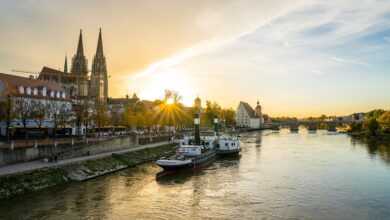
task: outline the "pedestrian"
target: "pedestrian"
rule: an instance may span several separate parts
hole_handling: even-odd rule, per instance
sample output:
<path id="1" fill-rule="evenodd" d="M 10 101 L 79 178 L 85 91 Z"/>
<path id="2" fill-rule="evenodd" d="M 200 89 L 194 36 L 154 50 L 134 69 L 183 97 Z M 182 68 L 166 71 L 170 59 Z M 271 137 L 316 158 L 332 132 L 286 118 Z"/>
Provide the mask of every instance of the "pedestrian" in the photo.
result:
<path id="1" fill-rule="evenodd" d="M 57 155 L 54 155 L 54 162 L 57 163 Z"/>

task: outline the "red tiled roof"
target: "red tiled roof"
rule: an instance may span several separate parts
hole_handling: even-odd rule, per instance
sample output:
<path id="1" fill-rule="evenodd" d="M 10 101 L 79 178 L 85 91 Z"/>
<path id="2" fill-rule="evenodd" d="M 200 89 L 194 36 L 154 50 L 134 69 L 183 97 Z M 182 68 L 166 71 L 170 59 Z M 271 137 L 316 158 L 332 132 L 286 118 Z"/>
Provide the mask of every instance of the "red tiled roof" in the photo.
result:
<path id="1" fill-rule="evenodd" d="M 18 87 L 22 86 L 26 89 L 28 87 L 29 87 L 33 90 L 34 88 L 41 89 L 44 87 L 46 87 L 48 95 L 44 97 L 39 94 L 38 96 L 33 96 L 31 97 L 51 99 L 53 98 L 49 96 L 49 91 L 57 91 L 64 92 L 64 90 L 61 84 L 49 81 L 42 80 L 36 79 L 32 79 L 24 77 L 13 75 L 8 74 L 0 73 L 0 80 L 4 86 L 7 91 L 15 95 L 22 96 L 30 96 L 32 95 L 20 94 L 19 91 Z M 65 100 L 69 99 L 68 95 L 66 93 Z"/>
<path id="2" fill-rule="evenodd" d="M 30 79 L 30 78 L 13 75 L 8 74 L 0 73 L 0 80 L 5 84 L 11 88 L 19 87 L 22 86 L 26 88 L 28 87 L 33 88 L 37 87 L 38 88 L 45 86 L 48 90 L 63 91 L 65 91 L 64 90 L 60 84 L 48 81 L 41 80 L 37 79 Z"/>
<path id="3" fill-rule="evenodd" d="M 254 110 L 248 103 L 244 102 L 242 102 L 241 100 L 240 105 L 243 105 L 244 108 L 250 118 L 259 118 L 256 115 Z"/>

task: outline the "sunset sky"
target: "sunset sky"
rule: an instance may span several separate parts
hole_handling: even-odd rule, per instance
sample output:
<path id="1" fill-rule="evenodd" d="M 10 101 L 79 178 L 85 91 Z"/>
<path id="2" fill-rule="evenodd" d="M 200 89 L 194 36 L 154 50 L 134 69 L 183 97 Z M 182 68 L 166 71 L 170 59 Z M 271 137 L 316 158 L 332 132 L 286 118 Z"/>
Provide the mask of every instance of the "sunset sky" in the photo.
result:
<path id="1" fill-rule="evenodd" d="M 79 30 L 83 30 L 84 49 L 90 69 L 96 48 L 99 28 L 102 28 L 104 52 L 107 60 L 108 71 L 111 76 L 109 83 L 109 96 L 120 97 L 136 92 L 140 98 L 153 100 L 162 97 L 164 89 L 180 90 L 186 105 L 191 105 L 198 94 L 204 100 L 215 100 L 224 107 L 236 107 L 240 100 L 254 105 L 259 98 L 266 114 L 273 116 L 293 116 L 344 115 L 356 112 L 368 111 L 375 108 L 390 109 L 390 1 L 382 0 L 298 1 L 245 1 L 225 0 L 213 1 L 157 0 L 119 1 L 64 1 L 50 0 L 30 1 L 0 0 L 0 73 L 13 73 L 12 68 L 39 72 L 43 66 L 63 69 L 65 55 L 70 59 L 76 52 Z"/>

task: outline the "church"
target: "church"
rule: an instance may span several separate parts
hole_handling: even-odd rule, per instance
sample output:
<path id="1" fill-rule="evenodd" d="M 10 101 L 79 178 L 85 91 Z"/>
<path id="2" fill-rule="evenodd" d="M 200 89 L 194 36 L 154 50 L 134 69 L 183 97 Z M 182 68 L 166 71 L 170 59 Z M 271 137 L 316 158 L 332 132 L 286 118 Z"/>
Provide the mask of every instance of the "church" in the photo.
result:
<path id="1" fill-rule="evenodd" d="M 72 59 L 70 71 L 68 69 L 67 57 L 65 57 L 64 69 L 62 71 L 44 66 L 37 79 L 52 81 L 60 83 L 70 97 L 75 98 L 91 98 L 96 100 L 107 101 L 108 95 L 108 77 L 105 57 L 103 52 L 102 33 L 100 28 L 99 33 L 97 47 L 95 55 L 93 59 L 91 71 L 88 70 L 88 61 L 84 53 L 83 45 L 82 30 L 80 32 L 76 54 L 74 55 Z"/>

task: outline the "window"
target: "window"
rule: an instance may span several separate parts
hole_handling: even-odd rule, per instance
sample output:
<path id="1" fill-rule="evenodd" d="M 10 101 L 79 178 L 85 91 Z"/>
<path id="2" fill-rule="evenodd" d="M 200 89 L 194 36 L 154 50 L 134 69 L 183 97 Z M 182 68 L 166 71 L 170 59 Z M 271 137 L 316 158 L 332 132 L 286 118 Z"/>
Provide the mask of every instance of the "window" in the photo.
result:
<path id="1" fill-rule="evenodd" d="M 39 89 L 35 88 L 33 90 L 33 95 L 36 95 L 34 96 L 38 95 L 38 90 Z"/>
<path id="2" fill-rule="evenodd" d="M 54 93 L 56 92 L 52 91 L 50 93 L 51 98 L 52 97 L 54 97 Z"/>
<path id="3" fill-rule="evenodd" d="M 24 87 L 22 86 L 20 86 L 19 89 L 20 94 L 24 94 Z"/>
<path id="4" fill-rule="evenodd" d="M 46 96 L 46 91 L 47 93 L 46 87 L 43 87 L 41 92 L 42 94 L 42 96 Z"/>
<path id="5" fill-rule="evenodd" d="M 61 98 L 65 99 L 65 92 L 63 92 L 65 91 L 61 92 Z"/>
<path id="6" fill-rule="evenodd" d="M 26 92 L 28 95 L 31 95 L 31 88 L 29 87 L 27 87 Z"/>

